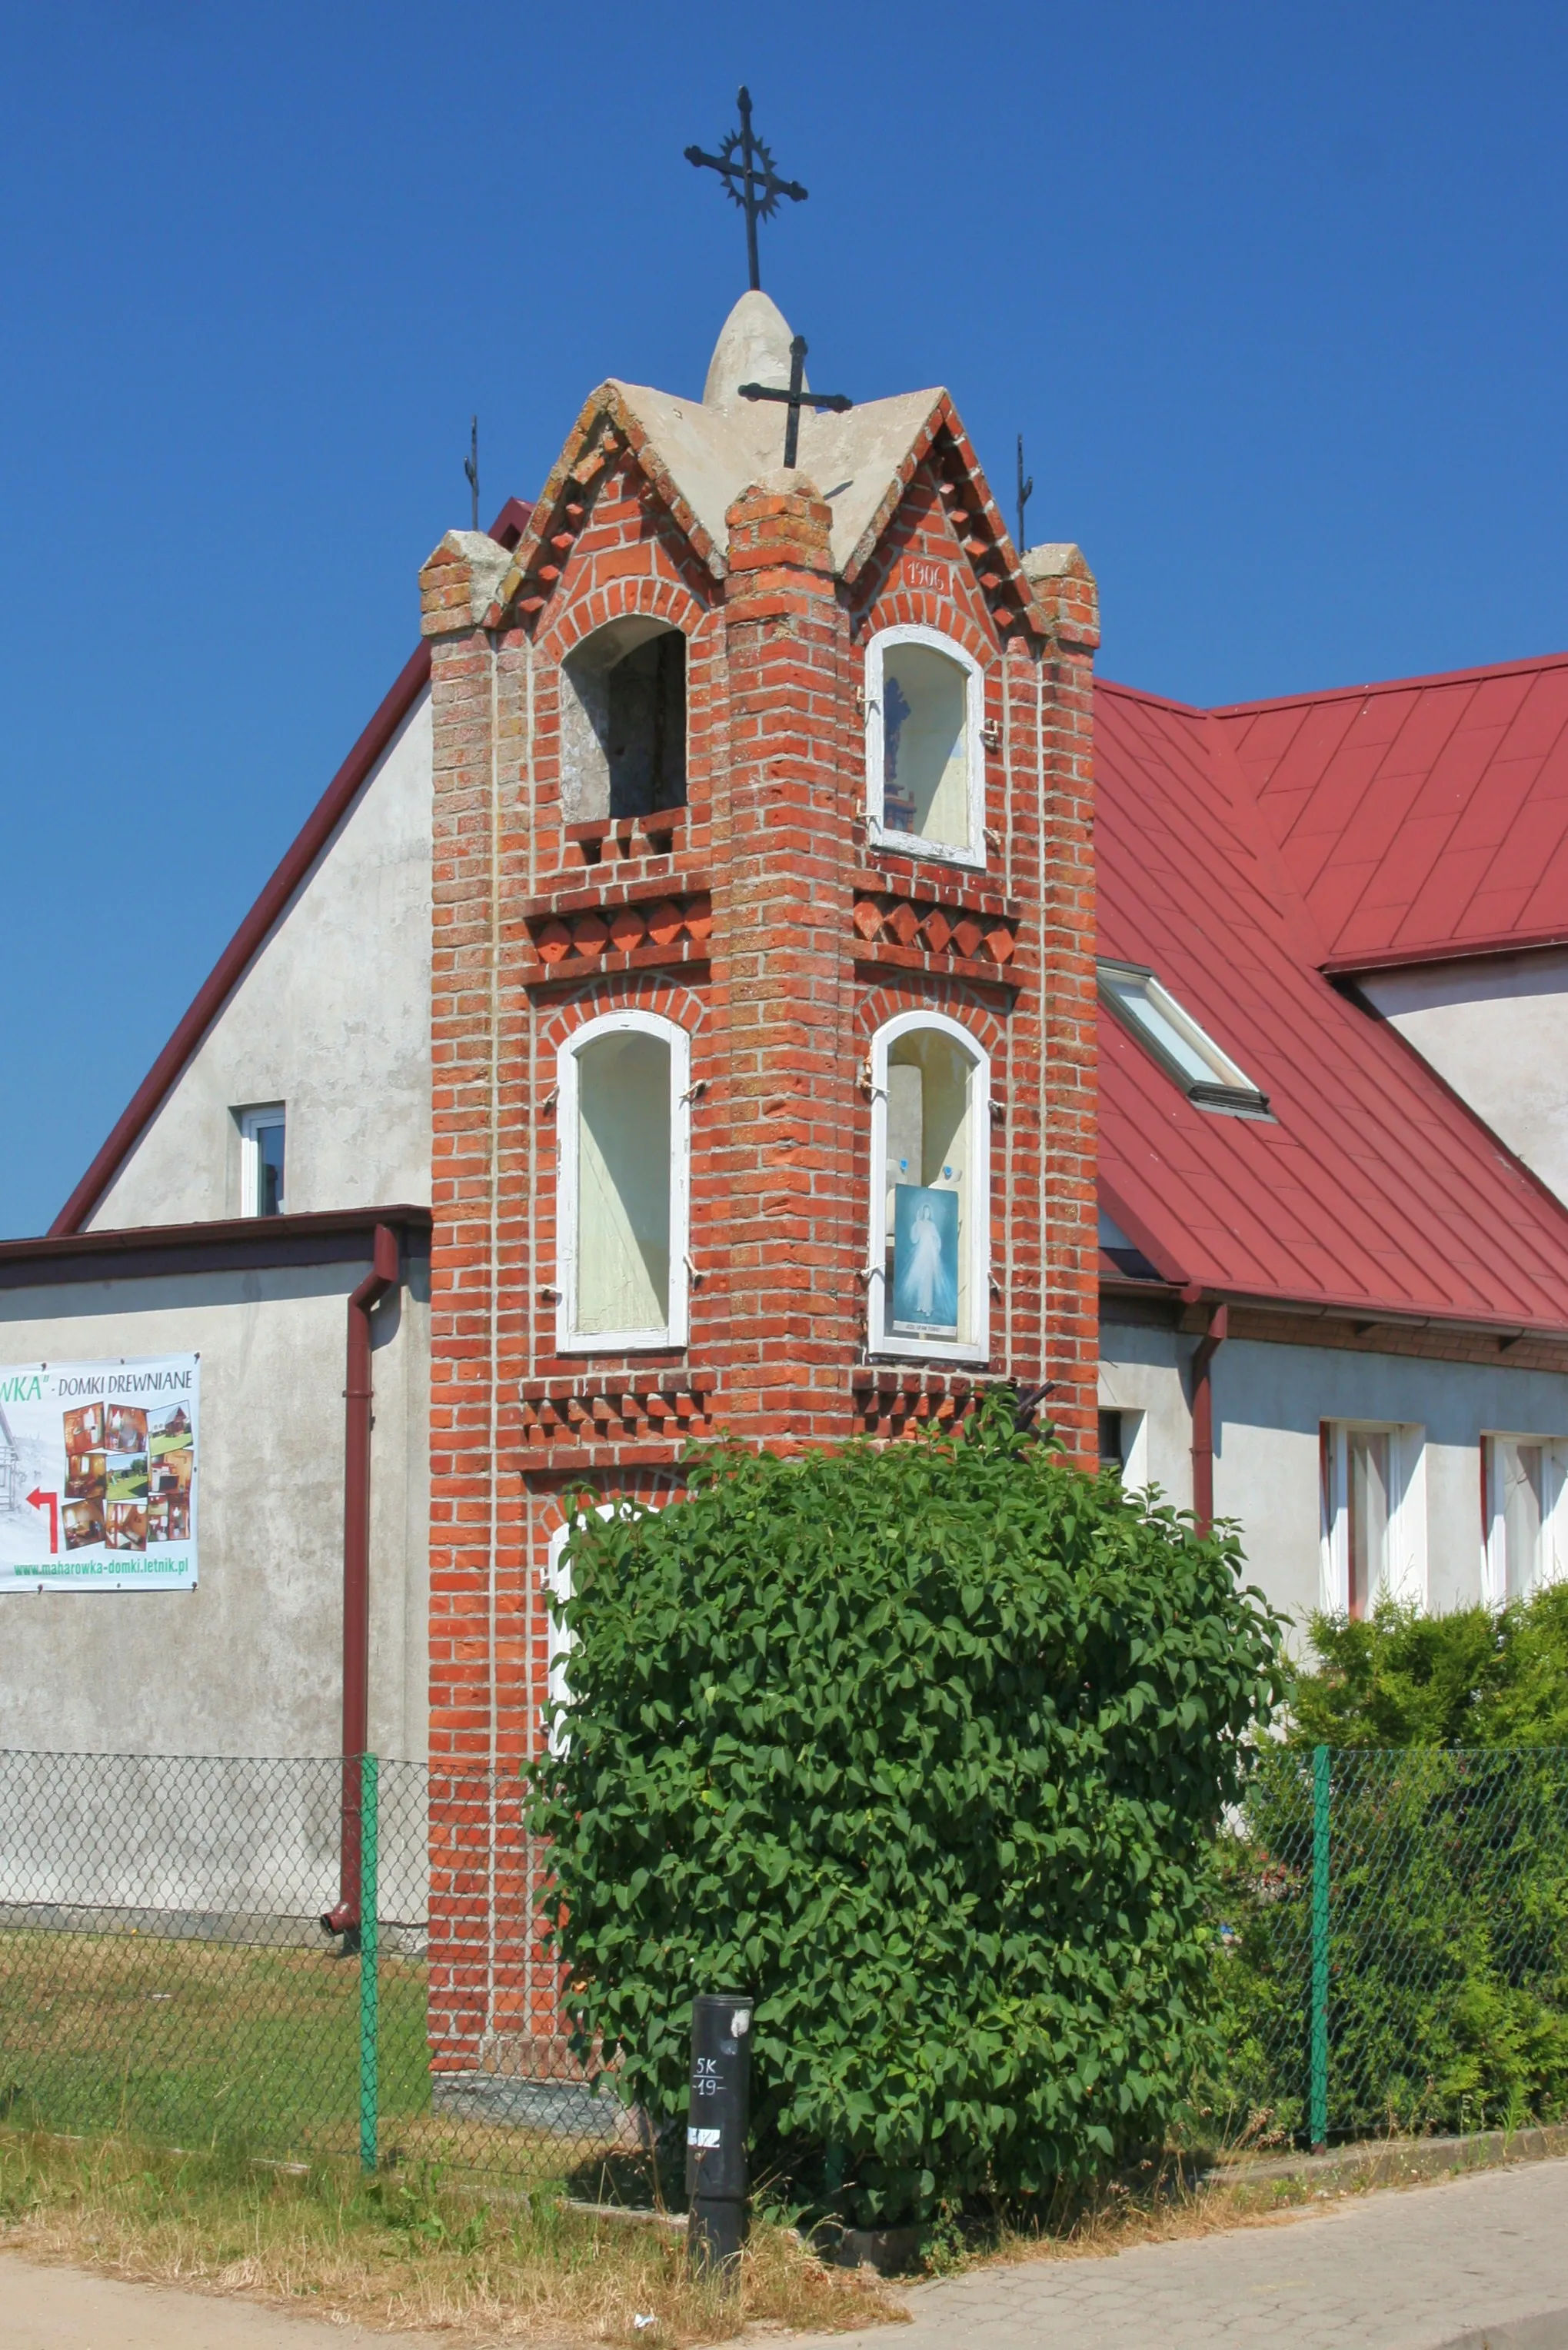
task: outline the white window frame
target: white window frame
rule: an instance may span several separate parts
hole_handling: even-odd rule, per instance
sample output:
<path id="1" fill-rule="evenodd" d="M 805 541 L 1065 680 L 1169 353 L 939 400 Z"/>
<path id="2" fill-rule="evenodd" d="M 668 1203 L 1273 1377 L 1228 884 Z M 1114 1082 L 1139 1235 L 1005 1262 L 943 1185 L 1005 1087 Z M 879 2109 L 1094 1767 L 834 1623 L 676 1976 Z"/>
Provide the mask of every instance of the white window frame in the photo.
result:
<path id="1" fill-rule="evenodd" d="M 1099 995 L 1127 1033 L 1198 1107 L 1221 1114 L 1270 1118 L 1269 1099 L 1147 966 L 1099 957 L 1096 967 Z M 1139 993 L 1210 1072 L 1207 1079 L 1196 1078 L 1127 1006 L 1122 990 Z"/>
<path id="2" fill-rule="evenodd" d="M 865 658 L 865 697 L 867 830 L 870 845 L 918 858 L 984 869 L 986 865 L 985 813 L 984 677 L 979 662 L 955 639 L 922 624 L 899 624 L 877 632 L 867 645 Z M 968 842 L 963 846 L 930 840 L 917 835 L 883 827 L 884 747 L 883 712 L 884 654 L 888 648 L 906 644 L 918 645 L 942 654 L 959 664 L 966 675 L 965 735 L 968 761 Z"/>
<path id="3" fill-rule="evenodd" d="M 1540 1561 L 1528 1590 L 1533 1592 L 1563 1579 L 1568 1562 L 1568 1439 L 1506 1430 L 1487 1430 L 1480 1436 L 1485 1508 L 1481 1558 L 1482 1586 L 1488 1604 L 1500 1609 L 1508 1600 L 1505 1523 L 1497 1447 L 1502 1443 L 1540 1445 L 1543 1452 L 1543 1482 Z"/>
<path id="4" fill-rule="evenodd" d="M 1391 1493 L 1385 1571 L 1368 1598 L 1373 1608 L 1386 1596 L 1423 1609 L 1428 1603 L 1428 1585 L 1426 1492 L 1426 1430 L 1422 1425 L 1359 1417 L 1324 1420 L 1320 1426 L 1320 1449 L 1326 1440 L 1328 1478 L 1320 1482 L 1321 1603 L 1328 1614 L 1349 1615 L 1348 1506 L 1348 1436 L 1353 1430 L 1389 1435 Z"/>
<path id="5" fill-rule="evenodd" d="M 686 1030 L 662 1015 L 637 1009 L 618 1009 L 589 1019 L 562 1042 L 556 1055 L 557 1185 L 556 1345 L 561 1353 L 605 1355 L 682 1347 L 687 1344 L 689 1307 L 690 1088 L 690 1036 Z M 574 1328 L 577 1284 L 579 1080 L 578 1057 L 585 1048 L 606 1035 L 628 1033 L 653 1035 L 670 1046 L 670 1213 L 668 1322 L 659 1330 L 579 1333 Z"/>
<path id="6" fill-rule="evenodd" d="M 238 1112 L 240 1140 L 240 1215 L 252 1218 L 259 1216 L 260 1133 L 265 1129 L 281 1126 L 285 1136 L 285 1211 L 286 1208 L 288 1180 L 288 1123 L 286 1103 L 276 1102 L 248 1107 Z"/>
<path id="7" fill-rule="evenodd" d="M 868 1353 L 916 1362 L 935 1359 L 978 1363 L 988 1356 L 991 1255 L 990 1057 L 974 1035 L 956 1020 L 937 1012 L 921 1010 L 898 1014 L 877 1030 L 871 1040 L 869 1057 L 871 1087 L 869 1238 L 867 1274 Z M 973 1330 L 966 1341 L 916 1337 L 887 1329 L 887 1114 L 889 1047 L 906 1034 L 935 1029 L 957 1043 L 971 1060 L 966 1111 L 970 1130 L 969 1289 Z"/>
<path id="8" fill-rule="evenodd" d="M 1122 1473 L 1123 1491 L 1129 1494 L 1142 1493 L 1148 1485 L 1148 1413 L 1146 1408 L 1124 1404 L 1102 1392 L 1098 1399 L 1098 1409 L 1116 1412 L 1121 1419 L 1123 1443 Z"/>
<path id="9" fill-rule="evenodd" d="M 569 1535 L 586 1523 L 586 1516 L 579 1513 L 553 1530 L 549 1536 L 544 1581 L 546 1596 L 547 1676 L 544 1721 L 550 1753 L 564 1753 L 570 1737 L 558 1709 L 570 1705 L 569 1665 L 576 1641 L 569 1628 L 562 1621 L 562 1614 L 572 1596 L 570 1565 L 566 1554 Z M 595 1514 L 601 1518 L 659 1513 L 658 1504 L 622 1498 L 595 1505 Z"/>

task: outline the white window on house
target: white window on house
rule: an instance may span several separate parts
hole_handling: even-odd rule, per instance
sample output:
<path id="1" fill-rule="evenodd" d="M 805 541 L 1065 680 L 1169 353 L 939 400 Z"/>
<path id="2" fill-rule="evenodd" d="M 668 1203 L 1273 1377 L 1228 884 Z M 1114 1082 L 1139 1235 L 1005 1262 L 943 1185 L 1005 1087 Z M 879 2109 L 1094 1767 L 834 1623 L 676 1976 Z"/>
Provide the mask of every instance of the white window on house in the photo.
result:
<path id="1" fill-rule="evenodd" d="M 984 866 L 983 680 L 978 664 L 963 649 L 929 627 L 908 625 L 884 630 L 871 639 L 865 654 L 868 831 L 872 843 L 955 862 Z"/>
<path id="2" fill-rule="evenodd" d="M 983 1357 L 987 1349 L 990 1263 L 989 1058 L 964 1028 L 944 1014 L 912 1013 L 899 1015 L 877 1031 L 869 1054 L 872 1102 L 868 1342 L 874 1353 L 961 1359 Z"/>
<path id="3" fill-rule="evenodd" d="M 1384 1597 L 1418 1606 L 1425 1605 L 1428 1586 L 1424 1429 L 1407 1423 L 1322 1422 L 1320 1435 L 1322 1503 L 1323 1603 L 1327 1612 L 1366 1619 Z"/>
<path id="4" fill-rule="evenodd" d="M 1100 1468 L 1116 1470 L 1128 1492 L 1139 1490 L 1147 1483 L 1146 1414 L 1143 1410 L 1102 1405 L 1098 1408 Z"/>
<path id="5" fill-rule="evenodd" d="M 1097 966 L 1101 998 L 1197 1107 L 1223 1114 L 1260 1117 L 1270 1115 L 1268 1098 L 1146 967 L 1103 959 Z"/>
<path id="6" fill-rule="evenodd" d="M 680 630 L 658 619 L 633 615 L 613 621 L 587 637 L 566 659 L 563 666 L 561 758 L 563 803 L 567 823 L 640 816 L 685 806 L 687 796 L 686 638 Z"/>
<path id="7" fill-rule="evenodd" d="M 240 1211 L 243 1216 L 274 1216 L 286 1212 L 285 1180 L 286 1112 L 282 1103 L 245 1108 L 237 1113 L 240 1135 Z"/>
<path id="8" fill-rule="evenodd" d="M 1563 1502 L 1568 1442 L 1547 1438 L 1494 1433 L 1483 1436 L 1484 1582 L 1490 1603 L 1501 1606 L 1559 1578 L 1568 1559 L 1568 1513 Z"/>
<path id="9" fill-rule="evenodd" d="M 689 1041 L 684 1030 L 659 1015 L 631 1010 L 607 1014 L 586 1024 L 561 1046 L 557 1064 L 558 1264 L 557 1344 L 565 1350 L 603 1352 L 684 1345 L 687 1336 L 689 1146 Z"/>

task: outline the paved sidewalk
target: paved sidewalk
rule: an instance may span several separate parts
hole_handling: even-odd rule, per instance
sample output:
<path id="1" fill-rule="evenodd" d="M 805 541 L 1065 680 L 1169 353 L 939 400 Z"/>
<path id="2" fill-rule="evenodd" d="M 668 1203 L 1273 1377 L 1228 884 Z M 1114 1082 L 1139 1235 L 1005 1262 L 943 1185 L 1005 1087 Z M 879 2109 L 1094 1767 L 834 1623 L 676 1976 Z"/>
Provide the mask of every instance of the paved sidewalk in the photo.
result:
<path id="1" fill-rule="evenodd" d="M 1490 2350 L 1568 2350 L 1568 2158 L 1340 2201 L 1277 2223 L 1130 2251 L 1111 2258 L 1024 2262 L 906 2291 L 912 2324 L 843 2335 L 787 2337 L 787 2350 L 1482 2350 L 1483 2336 Z M 0 2340 L 7 2350 L 441 2350 L 436 2336 L 369 2333 L 232 2299 L 128 2282 L 0 2253 Z"/>
<path id="2" fill-rule="evenodd" d="M 12 2253 L 0 2253 L 0 2341 L 6 2350 L 441 2350 L 436 2336 L 375 2333 L 270 2309 L 242 2300 L 109 2279 L 70 2267 L 36 2264 Z"/>
<path id="3" fill-rule="evenodd" d="M 1269 2225 L 1130 2250 L 1111 2258 L 1022 2262 L 907 2290 L 911 2326 L 792 2339 L 789 2350 L 1443 2350 L 1486 2333 L 1493 2350 L 1568 2350 L 1568 2158 L 1351 2199 Z M 1563 2313 L 1557 2324 L 1528 2324 L 1546 2312 Z"/>

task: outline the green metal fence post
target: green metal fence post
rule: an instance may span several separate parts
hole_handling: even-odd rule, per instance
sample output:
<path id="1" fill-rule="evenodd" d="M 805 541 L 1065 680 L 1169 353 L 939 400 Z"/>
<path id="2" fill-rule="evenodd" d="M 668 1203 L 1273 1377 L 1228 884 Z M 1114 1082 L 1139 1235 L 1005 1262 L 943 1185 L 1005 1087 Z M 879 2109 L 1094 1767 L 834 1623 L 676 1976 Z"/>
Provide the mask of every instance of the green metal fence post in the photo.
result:
<path id="1" fill-rule="evenodd" d="M 1326 2144 L 1327 2127 L 1330 1894 L 1331 1751 L 1326 1745 L 1318 1745 L 1314 1752 L 1314 1803 L 1310 2087 L 1310 2137 L 1314 2149 Z"/>
<path id="2" fill-rule="evenodd" d="M 360 2163 L 364 2170 L 374 2173 L 378 2163 L 379 2087 L 378 1906 L 378 1760 L 373 1753 L 361 1756 L 360 1893 L 359 2111 Z"/>

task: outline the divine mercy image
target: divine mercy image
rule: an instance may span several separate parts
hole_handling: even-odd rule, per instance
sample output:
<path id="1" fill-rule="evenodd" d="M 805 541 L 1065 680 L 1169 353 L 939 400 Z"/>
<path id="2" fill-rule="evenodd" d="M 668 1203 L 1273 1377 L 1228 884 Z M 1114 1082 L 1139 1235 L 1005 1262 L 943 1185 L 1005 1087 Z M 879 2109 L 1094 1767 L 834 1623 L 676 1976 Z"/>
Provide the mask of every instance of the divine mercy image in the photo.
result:
<path id="1" fill-rule="evenodd" d="M 958 1336 L 959 1243 L 959 1202 L 956 1191 L 898 1184 L 894 1192 L 893 1328 L 953 1339 Z"/>

